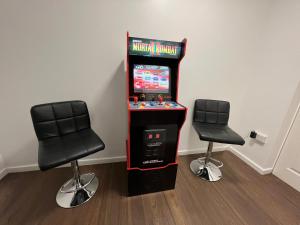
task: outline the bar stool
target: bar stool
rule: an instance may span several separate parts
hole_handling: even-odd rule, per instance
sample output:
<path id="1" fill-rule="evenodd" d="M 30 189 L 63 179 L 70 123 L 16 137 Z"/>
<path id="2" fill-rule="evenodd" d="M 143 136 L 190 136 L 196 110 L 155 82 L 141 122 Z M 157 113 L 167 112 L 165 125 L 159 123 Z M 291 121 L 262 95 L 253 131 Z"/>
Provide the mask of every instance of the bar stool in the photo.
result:
<path id="1" fill-rule="evenodd" d="M 244 145 L 245 142 L 243 138 L 231 129 L 228 125 L 229 116 L 230 108 L 230 103 L 226 101 L 212 100 L 198 99 L 195 101 L 193 121 L 193 126 L 199 136 L 200 140 L 209 141 L 206 156 L 194 160 L 190 163 L 190 167 L 193 173 L 203 179 L 209 181 L 217 181 L 222 178 L 222 174 L 220 169 L 224 164 L 220 161 L 211 157 L 214 142 L 221 143 L 241 145 Z"/>
<path id="2" fill-rule="evenodd" d="M 85 102 L 81 101 L 68 101 L 66 102 L 60 102 L 37 105 L 31 108 L 31 114 L 34 127 L 39 142 L 38 155 L 38 162 L 40 170 L 44 171 L 71 162 L 71 166 L 73 171 L 73 177 L 64 184 L 57 193 L 56 200 L 58 205 L 64 208 L 71 208 L 82 204 L 90 200 L 95 193 L 98 187 L 98 180 L 94 173 L 80 174 L 77 160 L 84 157 L 102 150 L 106 147 L 103 142 L 91 128 L 88 110 Z"/>

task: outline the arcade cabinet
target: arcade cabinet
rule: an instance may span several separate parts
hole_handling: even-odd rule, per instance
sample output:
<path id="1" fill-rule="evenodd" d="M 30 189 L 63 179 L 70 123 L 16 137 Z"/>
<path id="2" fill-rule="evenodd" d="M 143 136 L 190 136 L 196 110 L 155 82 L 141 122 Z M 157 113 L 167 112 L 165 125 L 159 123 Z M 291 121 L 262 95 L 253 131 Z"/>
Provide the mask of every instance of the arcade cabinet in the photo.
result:
<path id="1" fill-rule="evenodd" d="M 127 66 L 126 70 L 127 80 L 128 114 L 128 138 L 126 142 L 127 151 L 128 195 L 130 196 L 166 190 L 170 189 L 174 189 L 175 185 L 178 163 L 177 159 L 180 130 L 185 120 L 187 108 L 177 102 L 178 92 L 179 69 L 180 61 L 185 56 L 186 42 L 186 38 L 181 42 L 174 42 L 132 37 L 127 33 Z"/>

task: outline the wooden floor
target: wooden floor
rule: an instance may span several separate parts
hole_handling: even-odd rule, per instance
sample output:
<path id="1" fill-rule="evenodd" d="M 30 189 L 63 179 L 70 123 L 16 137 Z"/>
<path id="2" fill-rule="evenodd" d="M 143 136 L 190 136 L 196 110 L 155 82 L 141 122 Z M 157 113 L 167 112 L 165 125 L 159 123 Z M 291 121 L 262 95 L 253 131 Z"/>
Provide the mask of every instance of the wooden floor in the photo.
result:
<path id="1" fill-rule="evenodd" d="M 272 175 L 261 176 L 229 152 L 216 153 L 215 157 L 224 162 L 223 178 L 220 182 L 212 183 L 205 182 L 192 174 L 189 169 L 189 162 L 198 155 L 185 156 L 180 158 L 180 164 L 177 176 L 177 182 L 175 190 L 134 197 L 126 198 L 127 185 L 125 163 L 106 164 L 81 167 L 82 172 L 94 170 L 101 181 L 100 187 L 93 199 L 83 206 L 72 209 L 63 209 L 58 207 L 55 202 L 56 193 L 59 188 L 71 175 L 71 170 L 67 168 L 54 169 L 43 173 L 38 171 L 14 174 L 10 174 L 0 181 L 0 224 L 27 225 L 97 225 L 153 225 L 203 225 L 223 225 L 230 224 L 237 225 L 241 224 L 258 225 L 278 224 L 287 225 L 300 225 L 300 193 L 296 191 Z"/>

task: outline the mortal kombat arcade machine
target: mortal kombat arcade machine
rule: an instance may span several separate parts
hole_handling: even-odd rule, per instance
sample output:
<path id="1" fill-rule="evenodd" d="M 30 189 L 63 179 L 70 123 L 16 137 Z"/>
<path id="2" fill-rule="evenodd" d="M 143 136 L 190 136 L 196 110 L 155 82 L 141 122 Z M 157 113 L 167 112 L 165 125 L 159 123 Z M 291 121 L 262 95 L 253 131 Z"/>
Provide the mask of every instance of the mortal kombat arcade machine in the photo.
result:
<path id="1" fill-rule="evenodd" d="M 176 176 L 178 164 L 177 158 L 178 152 L 178 145 L 180 134 L 180 130 L 185 120 L 187 108 L 177 102 L 178 94 L 179 67 L 181 59 L 185 56 L 186 38 L 181 42 L 175 42 L 132 37 L 127 33 L 127 61 L 126 74 L 127 78 L 128 122 L 128 138 L 126 142 L 127 154 L 128 188 L 128 195 L 130 196 L 166 190 L 175 188 Z"/>

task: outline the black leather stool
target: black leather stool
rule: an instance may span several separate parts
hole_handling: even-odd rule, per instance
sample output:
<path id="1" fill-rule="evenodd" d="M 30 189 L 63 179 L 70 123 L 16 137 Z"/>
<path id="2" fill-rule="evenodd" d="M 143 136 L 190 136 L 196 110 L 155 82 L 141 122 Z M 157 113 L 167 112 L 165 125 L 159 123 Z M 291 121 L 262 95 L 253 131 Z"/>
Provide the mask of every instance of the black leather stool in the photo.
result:
<path id="1" fill-rule="evenodd" d="M 190 167 L 193 173 L 198 176 L 205 180 L 210 181 L 217 181 L 222 178 L 222 174 L 219 168 L 223 166 L 222 162 L 211 157 L 211 153 L 213 148 L 213 142 L 230 144 L 243 145 L 245 143 L 244 139 L 228 127 L 229 114 L 230 110 L 230 103 L 225 101 L 199 99 L 195 101 L 193 122 L 193 126 L 198 134 L 200 139 L 209 142 L 207 152 L 205 157 L 199 158 L 191 162 Z"/>
<path id="2" fill-rule="evenodd" d="M 77 206 L 89 200 L 96 192 L 98 185 L 98 180 L 94 173 L 80 174 L 77 160 L 96 152 L 103 150 L 105 146 L 103 142 L 91 128 L 88 110 L 85 102 L 81 101 L 69 101 L 67 102 L 61 102 L 37 105 L 31 108 L 31 116 L 36 134 L 39 141 L 38 158 L 39 167 L 43 171 L 71 162 L 71 165 L 73 169 L 74 177 L 67 181 L 60 189 L 57 194 L 56 199 L 58 205 L 65 208 L 69 208 Z"/>

